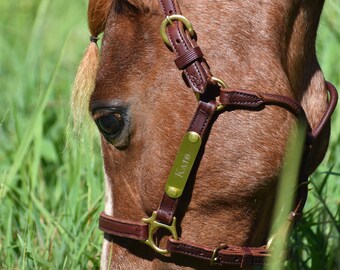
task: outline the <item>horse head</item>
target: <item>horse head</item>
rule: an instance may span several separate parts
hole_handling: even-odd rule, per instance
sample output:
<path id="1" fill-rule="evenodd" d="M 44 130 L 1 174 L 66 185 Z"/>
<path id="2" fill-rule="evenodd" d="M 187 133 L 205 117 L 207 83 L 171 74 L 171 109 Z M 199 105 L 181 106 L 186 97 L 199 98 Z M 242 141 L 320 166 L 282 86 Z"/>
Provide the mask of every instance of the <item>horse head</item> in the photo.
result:
<path id="1" fill-rule="evenodd" d="M 261 246 L 266 244 L 279 173 L 282 167 L 288 137 L 297 120 L 296 114 L 303 112 L 312 131 L 318 128 L 328 108 L 326 85 L 315 54 L 316 33 L 323 1 L 200 1 L 184 0 L 180 1 L 152 0 L 90 0 L 88 17 L 92 41 L 81 70 L 87 75 L 90 112 L 101 134 L 102 153 L 104 162 L 106 195 L 104 217 L 117 219 L 114 226 L 142 226 L 127 221 L 139 222 L 156 211 L 155 219 L 162 223 L 161 211 L 163 206 L 171 213 L 164 214 L 177 218 L 176 230 L 179 238 L 202 246 L 217 247 L 222 243 L 235 246 Z M 164 257 L 135 240 L 126 240 L 121 230 L 116 236 L 106 235 L 103 248 L 102 267 L 117 269 L 177 269 L 178 265 L 204 269 L 209 265 L 181 255 Z M 329 123 L 325 120 L 315 139 L 308 157 L 306 174 L 312 173 L 325 155 L 329 137 Z M 179 179 L 188 177 L 186 186 L 178 189 L 167 182 L 171 173 Z M 104 32 L 98 68 L 95 59 L 97 55 L 95 42 L 102 31 Z M 155 233 L 149 240 L 159 246 L 163 246 L 167 236 Z M 248 104 L 256 101 L 261 103 L 255 108 L 248 108 Z M 186 147 L 196 152 L 190 166 L 191 150 L 182 150 Z M 144 219 L 145 226 L 157 223 Z M 158 33 L 161 24 L 163 41 Z M 178 159 L 179 148 L 184 154 Z M 166 230 L 174 234 L 168 227 L 161 227 Z M 247 108 L 237 106 L 240 102 Z M 236 101 L 229 106 L 233 97 Z M 191 127 L 198 122 L 198 128 Z M 199 141 L 200 147 L 193 146 Z"/>

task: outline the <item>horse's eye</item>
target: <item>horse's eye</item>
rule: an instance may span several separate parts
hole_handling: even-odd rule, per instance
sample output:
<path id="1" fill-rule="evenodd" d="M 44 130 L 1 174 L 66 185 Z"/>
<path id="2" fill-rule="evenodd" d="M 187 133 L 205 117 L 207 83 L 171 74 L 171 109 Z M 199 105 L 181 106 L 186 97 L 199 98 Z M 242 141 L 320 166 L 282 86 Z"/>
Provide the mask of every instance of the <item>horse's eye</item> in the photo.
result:
<path id="1" fill-rule="evenodd" d="M 105 114 L 96 119 L 96 123 L 99 129 L 108 140 L 112 139 L 119 134 L 124 126 L 124 122 L 121 114 L 117 113 L 108 113 L 110 114 Z"/>

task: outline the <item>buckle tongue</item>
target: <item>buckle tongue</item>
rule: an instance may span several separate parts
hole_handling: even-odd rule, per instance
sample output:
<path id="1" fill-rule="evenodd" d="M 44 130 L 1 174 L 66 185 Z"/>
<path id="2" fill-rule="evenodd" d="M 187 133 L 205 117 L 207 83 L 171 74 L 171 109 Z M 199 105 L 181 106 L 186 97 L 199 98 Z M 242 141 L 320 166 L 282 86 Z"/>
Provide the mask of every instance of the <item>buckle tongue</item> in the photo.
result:
<path id="1" fill-rule="evenodd" d="M 153 249 L 157 252 L 161 254 L 166 254 L 171 253 L 166 250 L 167 249 L 162 249 L 158 247 L 154 241 L 153 237 L 155 232 L 160 228 L 166 229 L 167 230 L 171 233 L 172 237 L 176 240 L 178 239 L 178 236 L 176 228 L 176 217 L 173 217 L 172 223 L 171 225 L 167 225 L 156 221 L 157 212 L 155 211 L 154 211 L 151 216 L 151 217 L 142 219 L 143 222 L 149 224 L 148 231 L 149 232 L 148 239 L 143 242 Z"/>
<path id="2" fill-rule="evenodd" d="M 210 260 L 210 265 L 212 266 L 217 265 L 219 261 L 218 254 L 220 250 L 228 248 L 228 245 L 226 244 L 221 244 L 220 246 L 215 249 L 214 250 L 212 256 Z"/>

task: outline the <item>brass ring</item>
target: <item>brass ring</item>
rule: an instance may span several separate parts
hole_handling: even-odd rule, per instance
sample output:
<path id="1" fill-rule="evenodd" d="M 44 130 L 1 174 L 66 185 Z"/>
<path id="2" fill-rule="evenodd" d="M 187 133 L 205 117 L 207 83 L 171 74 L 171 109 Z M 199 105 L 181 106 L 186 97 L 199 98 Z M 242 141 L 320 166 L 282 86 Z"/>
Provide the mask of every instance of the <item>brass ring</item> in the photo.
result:
<path id="1" fill-rule="evenodd" d="M 219 85 L 224 88 L 228 88 L 228 86 L 225 81 L 216 77 L 211 77 L 211 79 Z"/>
<path id="2" fill-rule="evenodd" d="M 216 77 L 212 77 L 211 79 L 215 82 L 221 87 L 224 88 L 228 88 L 228 86 L 225 81 Z M 225 106 L 221 104 L 217 106 L 216 111 L 220 111 L 224 109 L 225 107 Z"/>
<path id="3" fill-rule="evenodd" d="M 168 37 L 166 33 L 166 28 L 170 23 L 172 26 L 172 23 L 174 20 L 181 21 L 184 25 L 186 29 L 189 33 L 192 38 L 195 34 L 193 27 L 190 21 L 185 17 L 181 15 L 175 14 L 174 15 L 168 16 L 166 16 L 166 17 L 161 24 L 160 33 L 161 36 L 165 44 L 171 47 L 171 45 Z"/>

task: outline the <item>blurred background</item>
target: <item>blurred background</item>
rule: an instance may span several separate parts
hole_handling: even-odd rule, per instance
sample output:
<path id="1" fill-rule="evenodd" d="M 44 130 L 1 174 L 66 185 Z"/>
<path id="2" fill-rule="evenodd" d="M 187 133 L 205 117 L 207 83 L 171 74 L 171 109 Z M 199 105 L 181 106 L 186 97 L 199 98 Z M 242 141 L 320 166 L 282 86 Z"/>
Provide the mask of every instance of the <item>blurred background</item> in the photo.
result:
<path id="1" fill-rule="evenodd" d="M 0 269 L 94 269 L 99 268 L 102 234 L 97 228 L 98 215 L 103 207 L 103 177 L 100 150 L 98 142 L 92 143 L 91 134 L 85 133 L 78 137 L 68 135 L 69 98 L 74 75 L 83 53 L 89 42 L 89 35 L 86 22 L 87 0 L 74 1 L 58 0 L 16 0 L 18 1 L 0 1 L 0 84 L 1 88 L 0 113 Z M 294 258 L 286 265 L 286 269 L 340 269 L 340 245 L 339 240 L 340 224 L 340 112 L 339 107 L 332 119 L 333 124 L 330 146 L 325 159 L 312 178 L 311 190 L 305 211 L 304 219 L 299 223 L 290 240 Z M 317 48 L 318 57 L 326 78 L 340 89 L 340 0 L 326 0 L 318 35 Z"/>

